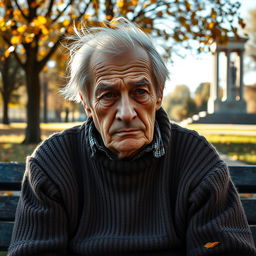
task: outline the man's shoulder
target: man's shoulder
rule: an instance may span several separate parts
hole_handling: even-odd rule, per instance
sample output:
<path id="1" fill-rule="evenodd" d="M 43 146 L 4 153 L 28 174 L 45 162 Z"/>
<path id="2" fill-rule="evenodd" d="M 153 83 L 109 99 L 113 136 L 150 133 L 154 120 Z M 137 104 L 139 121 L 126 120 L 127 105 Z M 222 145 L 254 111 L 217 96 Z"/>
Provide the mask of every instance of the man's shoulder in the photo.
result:
<path id="1" fill-rule="evenodd" d="M 183 127 L 175 123 L 172 123 L 171 127 L 172 145 L 177 153 L 177 154 L 182 155 L 187 157 L 191 159 L 195 159 L 195 161 L 204 161 L 208 160 L 213 162 L 218 161 L 216 162 L 220 161 L 220 157 L 219 154 L 216 149 L 204 136 L 200 135 L 197 131 Z"/>
<path id="2" fill-rule="evenodd" d="M 199 183 L 206 178 L 211 175 L 215 175 L 220 169 L 226 171 L 226 166 L 215 147 L 209 142 L 207 140 L 204 136 L 200 135 L 197 131 L 182 127 L 177 124 L 172 124 L 172 138 L 171 151 L 172 158 L 175 163 L 174 165 L 181 178 L 179 180 L 184 180 L 190 183 L 191 188 L 196 188 Z"/>

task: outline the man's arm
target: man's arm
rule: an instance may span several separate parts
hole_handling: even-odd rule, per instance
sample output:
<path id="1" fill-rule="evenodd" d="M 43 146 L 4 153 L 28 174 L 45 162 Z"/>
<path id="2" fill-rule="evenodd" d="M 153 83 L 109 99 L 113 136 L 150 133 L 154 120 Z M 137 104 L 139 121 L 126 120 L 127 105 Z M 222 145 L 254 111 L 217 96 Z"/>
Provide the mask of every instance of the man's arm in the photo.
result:
<path id="1" fill-rule="evenodd" d="M 225 165 L 221 165 L 211 172 L 200 184 L 191 195 L 190 200 L 190 206 L 188 218 L 188 225 L 186 237 L 187 245 L 187 255 L 192 256 L 220 255 L 231 256 L 256 256 L 256 251 L 250 229 L 236 189 L 232 182 L 227 168 Z"/>
<path id="2" fill-rule="evenodd" d="M 67 230 L 67 218 L 66 213 L 61 204 L 61 199 L 57 187 L 31 158 L 27 163 L 26 170 L 23 181 L 21 195 L 17 209 L 11 243 L 8 252 L 8 256 L 35 255 L 67 255 L 67 243 L 68 239 Z"/>

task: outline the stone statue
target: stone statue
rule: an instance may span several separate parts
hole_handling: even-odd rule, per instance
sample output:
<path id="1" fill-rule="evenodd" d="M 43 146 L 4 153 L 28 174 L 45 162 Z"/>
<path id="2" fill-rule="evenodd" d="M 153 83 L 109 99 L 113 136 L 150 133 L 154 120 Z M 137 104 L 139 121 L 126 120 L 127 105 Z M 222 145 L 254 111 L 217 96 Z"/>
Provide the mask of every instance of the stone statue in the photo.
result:
<path id="1" fill-rule="evenodd" d="M 237 69 L 234 63 L 235 62 L 231 62 L 230 70 L 231 76 L 231 86 L 234 87 L 236 86 L 237 73 Z"/>

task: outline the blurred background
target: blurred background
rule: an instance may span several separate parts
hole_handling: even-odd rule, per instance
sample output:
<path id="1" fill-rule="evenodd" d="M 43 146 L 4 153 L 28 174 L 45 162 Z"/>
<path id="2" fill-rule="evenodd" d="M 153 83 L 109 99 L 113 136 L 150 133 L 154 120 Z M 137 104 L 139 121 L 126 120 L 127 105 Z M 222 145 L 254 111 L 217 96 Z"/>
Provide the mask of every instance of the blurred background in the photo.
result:
<path id="1" fill-rule="evenodd" d="M 24 162 L 26 156 L 30 154 L 39 142 L 53 133 L 81 123 L 87 119 L 81 105 L 64 100 L 59 91 L 66 83 L 68 74 L 66 68 L 69 56 L 65 46 L 68 42 L 66 37 L 72 35 L 74 26 L 104 26 L 114 17 L 123 16 L 136 23 L 151 36 L 158 50 L 165 60 L 170 71 L 170 78 L 166 84 L 163 106 L 172 120 L 186 127 L 196 130 L 210 141 L 229 164 L 256 164 L 256 4 L 255 0 L 166 0 L 84 0 L 1 0 L 0 5 L 0 132 L 0 162 L 15 161 Z M 231 52 L 230 58 L 226 53 Z"/>

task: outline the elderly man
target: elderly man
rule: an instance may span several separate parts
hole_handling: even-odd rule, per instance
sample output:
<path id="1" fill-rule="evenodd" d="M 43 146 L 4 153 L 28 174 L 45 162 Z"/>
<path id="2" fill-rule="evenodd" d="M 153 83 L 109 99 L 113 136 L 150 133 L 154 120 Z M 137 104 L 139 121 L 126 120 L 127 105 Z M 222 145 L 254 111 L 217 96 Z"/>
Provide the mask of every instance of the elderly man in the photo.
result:
<path id="1" fill-rule="evenodd" d="M 70 75 L 69 83 L 63 91 L 67 98 L 82 102 L 88 118 L 84 124 L 53 135 L 42 143 L 28 159 L 11 244 L 9 250 L 9 255 L 142 255 L 202 256 L 211 255 L 256 255 L 253 239 L 237 194 L 226 167 L 214 148 L 202 137 L 196 133 L 169 122 L 168 118 L 161 106 L 164 85 L 168 72 L 164 63 L 147 36 L 133 24 L 123 19 L 115 21 L 115 27 L 94 28 L 80 34 L 71 48 Z"/>

